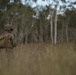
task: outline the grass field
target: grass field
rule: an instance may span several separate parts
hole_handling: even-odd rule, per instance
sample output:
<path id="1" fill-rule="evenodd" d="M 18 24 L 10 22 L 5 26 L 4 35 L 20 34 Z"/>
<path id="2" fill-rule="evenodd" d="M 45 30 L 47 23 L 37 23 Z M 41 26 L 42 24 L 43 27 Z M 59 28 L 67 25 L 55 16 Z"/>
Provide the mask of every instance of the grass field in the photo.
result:
<path id="1" fill-rule="evenodd" d="M 13 49 L 13 53 L 9 54 L 11 53 L 6 53 L 4 49 L 1 49 L 0 54 L 0 75 L 76 75 L 76 49 L 74 44 L 61 44 L 57 45 L 45 44 L 47 43 L 43 44 L 37 44 L 33 43 L 33 44 L 20 45 Z"/>

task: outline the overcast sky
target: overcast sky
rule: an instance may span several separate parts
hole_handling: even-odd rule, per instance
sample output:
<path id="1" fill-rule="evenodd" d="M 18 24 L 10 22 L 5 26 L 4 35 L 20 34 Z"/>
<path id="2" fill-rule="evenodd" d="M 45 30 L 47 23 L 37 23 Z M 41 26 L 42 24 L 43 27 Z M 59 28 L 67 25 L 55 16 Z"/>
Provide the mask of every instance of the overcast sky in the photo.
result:
<path id="1" fill-rule="evenodd" d="M 32 0 L 31 1 L 31 5 L 33 6 L 40 5 L 44 6 L 49 4 L 49 1 L 48 3 L 49 0 L 41 1 L 43 0 L 37 0 L 36 4 L 35 2 L 32 2 Z M 65 0 L 68 1 L 72 2 L 76 1 L 76 0 Z M 25 0 L 22 0 L 23 4 L 25 4 Z M 52 3 L 53 0 L 50 0 L 51 3 Z M 61 1 L 60 4 L 62 4 Z M 59 1 L 60 1 L 61 0 L 59 0 Z"/>
<path id="2" fill-rule="evenodd" d="M 47 0 L 43 1 L 41 0 L 37 0 L 36 4 L 35 2 L 32 2 L 32 0 L 30 0 L 30 2 L 29 4 L 33 7 L 36 7 L 37 5 L 46 6 L 44 5 L 49 5 L 49 3 L 53 4 L 54 4 L 54 2 L 52 3 L 53 0 Z M 76 1 L 76 0 L 67 0 L 65 1 L 70 1 L 66 4 L 69 5 L 69 2 L 73 2 Z M 60 0 L 59 0 L 59 4 L 62 5 L 65 3 L 60 2 Z M 25 0 L 22 0 L 22 3 L 25 4 Z M 10 0 L 12 2 L 15 0 Z M 28 2 L 29 2 L 29 0 L 27 0 Z M 51 2 L 49 2 L 49 1 L 50 1 Z M 75 6 L 76 8 L 76 5 Z"/>

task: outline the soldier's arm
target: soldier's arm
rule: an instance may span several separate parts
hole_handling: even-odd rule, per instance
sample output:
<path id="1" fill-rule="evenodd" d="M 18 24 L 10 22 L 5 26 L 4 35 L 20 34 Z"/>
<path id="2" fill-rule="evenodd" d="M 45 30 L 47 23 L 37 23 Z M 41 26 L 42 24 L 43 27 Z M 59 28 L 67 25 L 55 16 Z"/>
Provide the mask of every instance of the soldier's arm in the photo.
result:
<path id="1" fill-rule="evenodd" d="M 11 42 L 14 47 L 14 43 L 15 37 L 12 33 L 11 36 Z"/>
<path id="2" fill-rule="evenodd" d="M 4 39 L 5 35 L 1 35 L 0 38 L 0 40 Z"/>

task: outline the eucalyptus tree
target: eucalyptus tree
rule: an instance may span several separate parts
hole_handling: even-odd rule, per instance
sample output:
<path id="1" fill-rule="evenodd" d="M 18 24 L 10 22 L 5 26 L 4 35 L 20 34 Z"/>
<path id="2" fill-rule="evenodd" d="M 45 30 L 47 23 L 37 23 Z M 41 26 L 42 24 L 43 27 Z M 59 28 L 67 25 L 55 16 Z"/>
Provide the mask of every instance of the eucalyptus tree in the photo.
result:
<path id="1" fill-rule="evenodd" d="M 6 12 L 8 4 L 10 1 L 11 0 L 0 0 L 0 27 L 3 28 L 4 22 L 3 21 L 3 17 L 2 17 L 5 12 Z"/>
<path id="2" fill-rule="evenodd" d="M 30 31 L 30 29 L 32 25 L 32 17 L 34 13 L 32 8 L 29 6 L 23 5 L 21 1 L 22 0 L 14 0 L 13 2 L 9 3 L 6 10 L 3 14 L 2 16 L 4 25 L 8 23 L 14 26 L 15 32 L 14 33 L 16 34 L 17 40 L 19 43 L 24 42 L 23 40 L 25 39 L 25 34 L 26 36 L 27 38 Z M 2 21 L 1 20 L 1 22 L 2 22 Z M 26 34 L 27 34 L 28 35 L 26 35 Z M 27 41 L 27 40 L 26 39 L 26 41 Z"/>
<path id="3" fill-rule="evenodd" d="M 40 41 L 45 42 L 43 41 L 51 40 L 52 43 L 55 44 L 57 43 L 60 37 L 58 36 L 60 35 L 59 32 L 64 25 L 65 29 L 65 36 L 68 42 L 69 40 L 69 26 L 71 26 L 71 24 L 75 25 L 75 21 L 76 20 L 69 18 L 74 16 L 75 15 L 71 16 L 69 16 L 71 15 L 71 11 L 67 11 L 66 9 L 72 10 L 73 8 L 73 11 L 75 7 L 72 6 L 76 3 L 75 2 L 71 2 L 70 4 L 70 1 L 68 6 L 67 3 L 69 3 L 65 0 L 40 0 L 43 1 L 47 2 L 47 5 L 38 5 L 38 0 L 25 0 L 25 3 L 22 2 L 22 0 L 12 0 L 12 2 L 9 1 L 11 0 L 4 0 L 6 1 L 0 0 L 0 16 L 1 14 L 0 21 L 1 23 L 0 24 L 1 26 L 0 27 L 5 24 L 8 23 L 12 24 L 13 26 L 14 24 L 15 32 L 17 37 L 17 41 L 18 39 L 19 43 L 24 42 L 24 43 L 29 41 L 27 40 L 34 41 Z M 75 13 L 74 11 L 73 14 Z M 60 16 L 58 15 L 61 14 Z M 70 13 L 70 15 L 68 14 Z M 60 25 L 61 23 L 61 27 Z"/>
<path id="4" fill-rule="evenodd" d="M 75 41 L 76 39 L 75 40 L 76 34 L 75 35 L 76 30 L 75 32 L 76 28 L 76 16 L 75 18 L 76 11 L 73 7 L 72 9 L 67 9 L 65 12 L 66 20 L 68 24 L 68 40 L 71 41 Z"/>
<path id="5" fill-rule="evenodd" d="M 65 11 L 67 8 L 72 9 L 74 5 L 73 6 L 73 2 L 75 5 L 75 2 L 68 1 L 64 0 L 47 0 L 48 3 L 50 8 L 49 7 L 49 12 L 50 18 L 49 16 L 50 22 L 51 27 L 50 25 L 51 29 L 50 27 L 51 31 L 50 34 L 51 32 L 51 37 L 52 43 L 56 44 L 57 43 L 58 33 L 58 19 L 59 21 L 58 17 L 58 13 L 59 15 L 61 11 L 61 14 L 65 13 Z M 68 22 L 69 20 L 67 18 L 66 27 L 66 34 L 67 42 L 69 37 L 68 34 Z M 52 8 L 54 9 L 51 9 Z"/>

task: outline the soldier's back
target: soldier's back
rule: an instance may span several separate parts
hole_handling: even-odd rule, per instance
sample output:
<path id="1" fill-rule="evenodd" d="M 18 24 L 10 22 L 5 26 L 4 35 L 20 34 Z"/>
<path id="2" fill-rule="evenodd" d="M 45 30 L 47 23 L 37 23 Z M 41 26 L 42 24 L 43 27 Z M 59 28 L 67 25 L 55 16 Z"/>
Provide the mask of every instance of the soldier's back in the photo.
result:
<path id="1" fill-rule="evenodd" d="M 13 43 L 14 39 L 13 41 L 14 37 L 12 33 L 6 33 L 5 36 L 5 47 L 8 48 L 13 48 Z"/>
<path id="2" fill-rule="evenodd" d="M 0 37 L 0 48 L 13 48 L 13 39 L 14 37 L 12 33 L 4 32 L 6 33 L 3 33 Z"/>
<path id="3" fill-rule="evenodd" d="M 4 48 L 4 43 L 5 39 L 4 41 L 5 37 L 5 33 L 4 33 L 0 35 L 0 48 Z"/>

